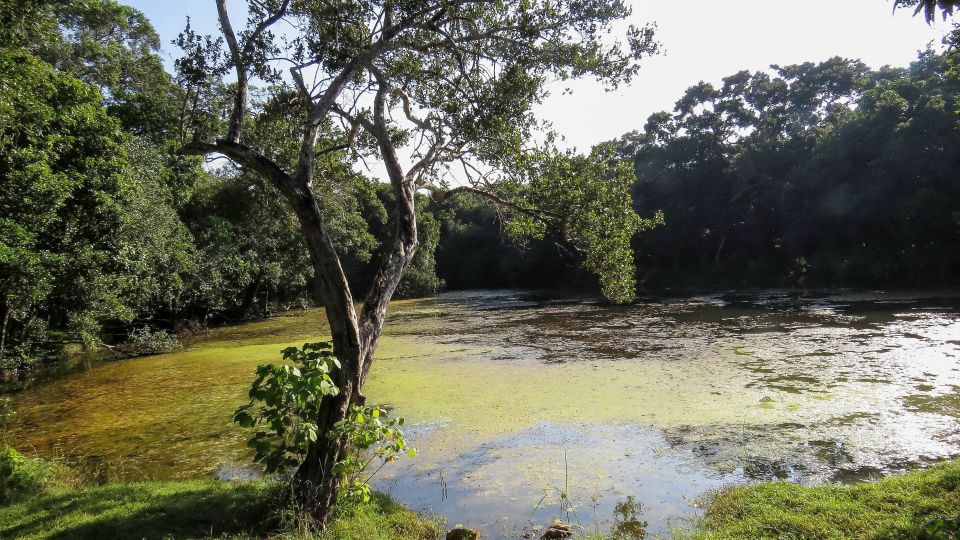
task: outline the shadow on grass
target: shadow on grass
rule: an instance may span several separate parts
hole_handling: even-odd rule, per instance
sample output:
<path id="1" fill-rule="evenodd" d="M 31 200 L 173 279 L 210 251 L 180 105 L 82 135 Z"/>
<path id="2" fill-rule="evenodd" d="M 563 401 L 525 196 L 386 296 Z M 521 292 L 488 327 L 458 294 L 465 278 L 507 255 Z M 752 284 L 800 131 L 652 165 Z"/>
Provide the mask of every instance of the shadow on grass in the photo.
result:
<path id="1" fill-rule="evenodd" d="M 200 538 L 242 533 L 261 533 L 276 525 L 269 510 L 276 497 L 276 487 L 260 482 L 234 483 L 207 481 L 184 482 L 149 482 L 109 485 L 35 498 L 0 510 L 0 538 L 47 539 L 82 539 L 129 538 L 157 539 L 170 538 Z"/>

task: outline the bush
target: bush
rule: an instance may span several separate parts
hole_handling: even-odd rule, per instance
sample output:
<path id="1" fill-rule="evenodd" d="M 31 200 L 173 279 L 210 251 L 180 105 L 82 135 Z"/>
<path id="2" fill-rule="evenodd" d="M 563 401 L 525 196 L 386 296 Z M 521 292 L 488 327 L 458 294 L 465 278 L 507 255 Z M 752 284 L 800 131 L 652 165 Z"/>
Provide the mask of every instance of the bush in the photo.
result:
<path id="1" fill-rule="evenodd" d="M 7 446 L 0 450 L 0 506 L 7 505 L 34 496 L 48 494 L 69 487 L 71 483 L 71 475 L 69 470 L 62 464 L 37 458 L 29 458 L 21 454 L 11 447 Z"/>
<path id="2" fill-rule="evenodd" d="M 179 348 L 181 344 L 175 335 L 164 330 L 153 330 L 147 326 L 130 331 L 129 336 L 124 348 L 131 354 L 140 355 L 159 354 L 171 352 Z"/>
<path id="3" fill-rule="evenodd" d="M 41 358 L 37 355 L 33 354 L 25 347 L 16 346 L 6 351 L 0 359 L 0 383 L 8 384 L 17 382 L 25 377 L 31 372 L 40 364 Z"/>
<path id="4" fill-rule="evenodd" d="M 344 498 L 360 502 L 369 502 L 372 493 L 369 483 L 383 465 L 394 461 L 403 454 L 414 456 L 417 450 L 407 447 L 401 428 L 404 422 L 403 418 L 389 419 L 386 408 L 356 405 L 350 405 L 348 417 L 336 424 L 330 433 L 321 432 L 316 422 L 323 410 L 323 400 L 340 394 L 332 376 L 341 367 L 329 342 L 305 343 L 300 349 L 289 347 L 283 350 L 283 359 L 289 363 L 281 366 L 261 365 L 249 392 L 250 401 L 236 410 L 233 420 L 245 428 L 257 428 L 247 445 L 255 450 L 254 461 L 264 465 L 268 473 L 291 471 L 299 467 L 307 456 L 310 446 L 319 437 L 348 438 L 350 451 L 334 467 L 345 489 Z M 371 466 L 376 461 L 380 466 Z"/>

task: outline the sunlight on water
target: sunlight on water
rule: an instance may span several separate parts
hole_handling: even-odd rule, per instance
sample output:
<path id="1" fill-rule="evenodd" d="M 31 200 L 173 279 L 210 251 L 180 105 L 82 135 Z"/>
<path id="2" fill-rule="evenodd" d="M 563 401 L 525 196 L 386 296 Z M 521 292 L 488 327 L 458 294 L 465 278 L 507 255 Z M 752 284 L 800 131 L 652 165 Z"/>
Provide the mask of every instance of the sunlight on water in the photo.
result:
<path id="1" fill-rule="evenodd" d="M 960 454 L 960 301 L 955 297 L 854 293 L 799 296 L 785 292 L 669 299 L 620 307 L 506 291 L 449 293 L 433 299 L 394 303 L 366 392 L 371 401 L 390 404 L 410 422 L 411 437 L 421 454 L 394 467 L 377 485 L 418 509 L 437 512 L 484 530 L 489 537 L 512 537 L 557 516 L 587 525 L 622 526 L 627 513 L 661 533 L 695 512 L 698 496 L 728 483 L 777 478 L 806 482 L 862 480 Z M 158 478 L 248 474 L 244 434 L 229 422 L 232 410 L 242 402 L 255 365 L 276 360 L 281 347 L 319 338 L 326 332 L 321 312 L 314 311 L 216 331 L 177 353 L 104 364 L 34 387 L 14 397 L 19 422 L 13 434 L 20 449 L 62 456 L 117 478 Z M 573 513 L 559 510 L 562 491 L 575 506 Z"/>

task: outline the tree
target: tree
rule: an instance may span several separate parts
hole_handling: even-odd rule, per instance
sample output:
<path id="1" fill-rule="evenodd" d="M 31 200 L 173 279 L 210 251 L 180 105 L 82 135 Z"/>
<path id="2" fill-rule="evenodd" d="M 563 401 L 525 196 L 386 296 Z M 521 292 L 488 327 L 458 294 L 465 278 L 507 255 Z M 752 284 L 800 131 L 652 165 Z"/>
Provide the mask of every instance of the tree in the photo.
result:
<path id="1" fill-rule="evenodd" d="M 9 345 L 28 346 L 32 333 L 43 323 L 65 327 L 85 342 L 97 342 L 98 321 L 105 317 L 129 316 L 118 293 L 122 288 L 119 237 L 125 214 L 123 206 L 130 186 L 124 174 L 127 166 L 124 136 L 117 121 L 105 112 L 97 89 L 55 69 L 23 51 L 0 49 L 0 70 L 5 74 L 0 83 L 0 223 L 0 314 L 3 318 L 0 334 L 0 359 Z"/>
<path id="2" fill-rule="evenodd" d="M 250 1 L 247 29 L 235 33 L 224 0 L 216 0 L 223 39 L 201 38 L 188 29 L 180 36 L 187 53 L 178 65 L 189 96 L 208 96 L 229 67 L 236 74 L 231 105 L 219 124 L 216 104 L 196 107 L 192 140 L 183 151 L 200 155 L 221 154 L 268 180 L 282 193 L 299 221 L 329 323 L 335 354 L 341 365 L 334 378 L 339 394 L 326 398 L 317 422 L 320 433 L 330 434 L 352 405 L 364 402 L 361 390 L 370 368 L 388 305 L 419 244 L 415 192 L 424 187 L 437 194 L 471 191 L 496 200 L 516 216 L 521 229 L 532 229 L 532 219 L 560 232 L 594 261 L 593 267 L 608 283 L 612 298 L 622 301 L 631 298 L 632 270 L 615 259 L 624 257 L 623 243 L 596 234 L 607 208 L 586 204 L 591 189 L 575 190 L 560 201 L 563 213 L 544 208 L 526 182 L 539 168 L 539 183 L 567 182 L 566 174 L 581 174 L 580 183 L 590 187 L 608 181 L 596 173 L 610 167 L 583 164 L 576 159 L 567 167 L 558 151 L 527 153 L 524 147 L 536 125 L 530 107 L 544 97 L 546 81 L 591 75 L 612 85 L 630 80 L 638 68 L 636 60 L 656 50 L 652 28 L 630 28 L 626 45 L 605 40 L 612 23 L 630 14 L 623 1 L 579 0 L 506 2 L 462 0 L 305 1 L 291 0 Z M 378 158 L 385 169 L 395 198 L 393 240 L 381 257 L 359 311 L 316 193 L 316 186 L 331 179 L 319 162 L 324 155 L 349 150 Z M 289 90 L 285 108 L 301 117 L 300 149 L 291 167 L 245 141 L 245 127 L 254 114 L 249 104 L 252 79 L 259 79 Z M 347 438 L 324 435 L 313 442 L 295 474 L 294 487 L 302 503 L 323 527 L 335 503 L 340 481 L 333 468 L 346 452 Z M 444 181 L 456 163 L 467 186 L 447 191 Z M 408 167 L 398 154 L 406 142 L 413 156 Z M 287 29 L 281 37 L 272 28 L 283 19 Z M 291 84 L 284 83 L 279 68 L 288 67 Z M 617 225 L 640 226 L 635 217 Z M 569 227 L 589 224 L 583 235 Z M 317 147 L 322 141 L 332 139 L 333 146 Z M 627 199 L 614 201 L 629 210 Z M 214 128 L 223 134 L 211 140 Z"/>
<path id="3" fill-rule="evenodd" d="M 773 67 L 774 74 L 741 72 L 724 79 L 721 87 L 702 83 L 689 89 L 672 112 L 652 114 L 643 133 L 629 134 L 616 143 L 621 154 L 635 156 L 637 181 L 633 189 L 638 212 L 663 209 L 667 225 L 635 239 L 636 250 L 649 278 L 674 285 L 687 279 L 701 285 L 803 284 L 828 286 L 929 285 L 955 284 L 960 255 L 957 231 L 960 200 L 955 174 L 960 152 L 957 142 L 959 123 L 955 114 L 960 87 L 957 80 L 946 75 L 948 57 L 927 50 L 908 69 L 887 67 L 872 72 L 860 61 L 835 58 L 823 62 Z"/>
<path id="4" fill-rule="evenodd" d="M 112 0 L 63 1 L 59 0 L 0 0 L 0 45 L 20 48 L 60 70 L 100 88 L 105 105 L 113 116 L 119 119 L 125 131 L 150 138 L 158 142 L 173 135 L 177 114 L 177 89 L 159 58 L 160 38 L 141 11 Z"/>
<path id="5" fill-rule="evenodd" d="M 122 299 L 136 317 L 150 318 L 173 315 L 183 308 L 186 294 L 201 261 L 198 256 L 195 239 L 179 215 L 174 190 L 178 173 L 170 167 L 165 153 L 144 137 L 129 137 L 126 147 L 129 164 L 124 172 L 129 188 L 124 199 L 124 214 L 119 235 L 123 280 Z"/>
<path id="6" fill-rule="evenodd" d="M 915 7 L 914 14 L 918 14 L 923 13 L 924 17 L 928 24 L 932 24 L 936 18 L 937 10 L 939 9 L 944 20 L 953 15 L 955 9 L 960 8 L 960 0 L 894 0 L 894 9 L 907 8 Z"/>

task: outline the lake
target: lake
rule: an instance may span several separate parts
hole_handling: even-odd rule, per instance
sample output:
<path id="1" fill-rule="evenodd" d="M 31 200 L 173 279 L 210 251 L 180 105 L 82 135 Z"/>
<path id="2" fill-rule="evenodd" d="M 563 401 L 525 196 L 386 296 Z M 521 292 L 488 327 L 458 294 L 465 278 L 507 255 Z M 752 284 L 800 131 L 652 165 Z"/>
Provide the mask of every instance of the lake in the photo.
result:
<path id="1" fill-rule="evenodd" d="M 386 403 L 407 420 L 408 439 L 421 453 L 388 466 L 375 485 L 415 509 L 437 513 L 480 530 L 489 538 L 516 538 L 557 517 L 578 523 L 588 531 L 618 529 L 622 538 L 662 535 L 694 518 L 705 495 L 728 484 L 776 479 L 808 483 L 864 481 L 960 455 L 960 296 L 954 293 L 832 292 L 765 291 L 656 298 L 625 307 L 606 306 L 589 299 L 516 291 L 451 292 L 427 299 L 394 302 L 365 393 L 371 403 Z M 239 477 L 255 474 L 243 443 L 246 434 L 230 422 L 232 411 L 243 402 L 255 365 L 278 360 L 280 348 L 322 338 L 327 331 L 321 310 L 310 310 L 249 324 L 212 330 L 176 353 L 89 365 L 86 369 L 38 384 L 12 397 L 17 419 L 11 434 L 20 450 L 61 457 L 105 479 Z"/>

